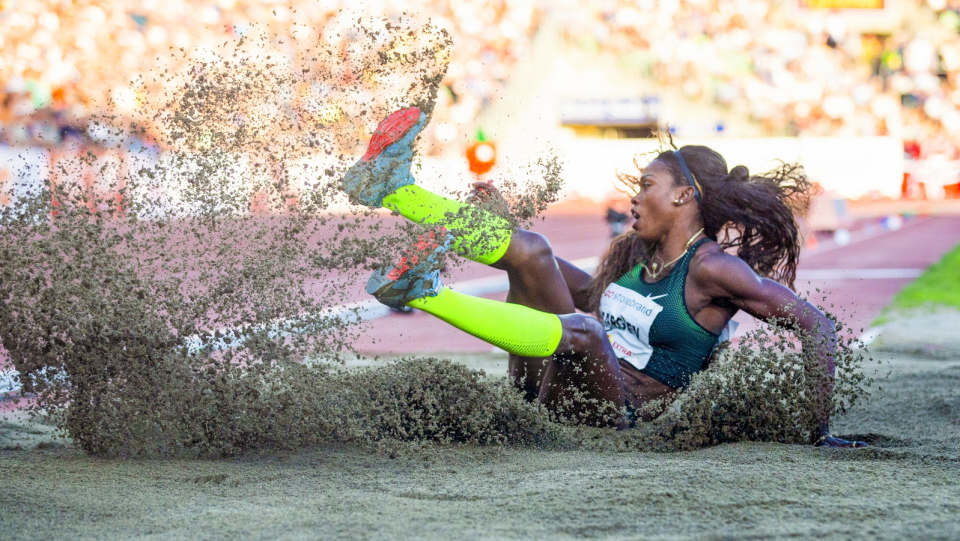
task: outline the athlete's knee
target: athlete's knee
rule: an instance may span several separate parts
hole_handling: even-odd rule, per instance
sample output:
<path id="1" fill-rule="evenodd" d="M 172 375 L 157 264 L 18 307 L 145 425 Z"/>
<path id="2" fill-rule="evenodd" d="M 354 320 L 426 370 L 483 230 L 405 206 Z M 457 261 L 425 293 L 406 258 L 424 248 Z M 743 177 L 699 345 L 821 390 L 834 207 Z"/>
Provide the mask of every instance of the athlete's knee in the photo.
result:
<path id="1" fill-rule="evenodd" d="M 551 245 L 548 239 L 541 234 L 528 231 L 526 230 L 518 229 L 513 232 L 510 249 L 512 253 L 513 263 L 523 265 L 534 265 L 546 262 L 554 265 L 554 256 Z"/>
<path id="2" fill-rule="evenodd" d="M 605 331 L 602 323 L 592 316 L 581 314 L 569 314 L 557 316 L 561 319 L 563 334 L 557 353 L 592 353 L 602 349 L 602 344 L 606 337 Z"/>

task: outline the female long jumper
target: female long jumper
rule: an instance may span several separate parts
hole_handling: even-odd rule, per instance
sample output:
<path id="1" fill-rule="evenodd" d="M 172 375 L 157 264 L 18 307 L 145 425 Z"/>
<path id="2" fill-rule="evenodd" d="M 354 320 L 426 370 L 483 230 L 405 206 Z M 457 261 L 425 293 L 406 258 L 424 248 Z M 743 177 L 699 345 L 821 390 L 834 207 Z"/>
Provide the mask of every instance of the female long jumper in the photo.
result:
<path id="1" fill-rule="evenodd" d="M 545 236 L 514 227 L 503 218 L 472 205 L 444 198 L 417 186 L 410 172 L 414 141 L 427 117 L 415 106 L 392 113 L 377 128 L 364 155 L 343 177 L 343 187 L 353 203 L 390 209 L 415 222 L 439 226 L 441 233 L 425 236 L 413 252 L 394 265 L 373 273 L 366 290 L 387 306 L 419 308 L 510 353 L 509 372 L 518 389 L 552 409 L 579 403 L 578 417 L 586 422 L 627 428 L 639 420 L 636 412 L 650 401 L 670 397 L 688 384 L 691 376 L 705 368 L 725 326 L 739 309 L 762 320 L 792 321 L 802 331 L 820 335 L 818 356 L 831 379 L 821 391 L 828 401 L 832 393 L 833 353 L 837 339 L 833 322 L 781 282 L 792 286 L 801 242 L 789 201 L 811 189 L 805 178 L 750 176 L 742 165 L 728 171 L 724 158 L 708 147 L 690 146 L 660 153 L 637 177 L 625 176 L 638 190 L 632 198 L 633 229 L 615 238 L 593 277 L 554 255 Z M 436 255 L 447 249 L 507 272 L 510 286 L 506 303 L 457 293 L 441 284 Z M 831 437 L 826 413 L 812 439 L 815 444 L 836 447 L 862 447 L 866 444 Z M 726 253 L 716 237 L 723 227 L 737 229 L 737 256 Z M 474 184 L 476 198 L 500 197 L 488 184 Z M 621 415 L 607 416 L 611 403 Z"/>

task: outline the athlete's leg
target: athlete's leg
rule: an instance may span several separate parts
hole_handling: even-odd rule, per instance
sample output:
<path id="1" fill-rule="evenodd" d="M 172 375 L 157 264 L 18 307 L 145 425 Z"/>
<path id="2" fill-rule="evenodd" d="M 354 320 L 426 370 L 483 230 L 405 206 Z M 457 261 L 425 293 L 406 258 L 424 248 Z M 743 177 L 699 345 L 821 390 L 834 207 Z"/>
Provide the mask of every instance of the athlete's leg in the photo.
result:
<path id="1" fill-rule="evenodd" d="M 489 265 L 507 272 L 509 283 L 508 302 L 518 304 L 553 314 L 570 314 L 575 312 L 573 299 L 560 271 L 548 240 L 542 235 L 521 229 L 514 229 L 506 220 L 487 211 L 464 203 L 447 199 L 415 186 L 406 186 L 383 198 L 384 206 L 396 210 L 409 219 L 423 223 L 442 225 L 454 235 L 453 249 L 469 259 Z M 541 381 L 549 359 L 517 356 L 512 354 L 509 359 L 509 372 L 515 383 L 530 401 L 539 395 Z"/>
<path id="2" fill-rule="evenodd" d="M 511 282 L 510 301 L 543 311 L 559 314 L 575 312 L 573 301 L 556 261 L 549 241 L 541 234 L 514 228 L 504 219 L 480 208 L 441 197 L 416 186 L 406 186 L 387 196 L 383 201 L 386 208 L 393 208 L 409 219 L 423 223 L 441 225 L 454 236 L 453 249 L 467 258 L 506 271 Z"/>
<path id="3" fill-rule="evenodd" d="M 343 186 L 354 202 L 373 207 L 382 206 L 396 211 L 414 222 L 443 226 L 454 235 L 453 250 L 470 259 L 507 271 L 510 285 L 507 301 L 554 314 L 569 314 L 575 312 L 573 301 L 557 265 L 549 243 L 542 235 L 515 228 L 504 218 L 474 206 L 442 197 L 415 185 L 410 170 L 413 141 L 425 122 L 425 117 L 416 107 L 394 112 L 378 126 L 366 154 L 344 177 Z M 524 357 L 510 354 L 510 373 L 518 387 L 532 400 L 537 397 L 548 359 Z"/>
<path id="4" fill-rule="evenodd" d="M 600 322 L 591 316 L 580 314 L 557 315 L 535 310 L 525 306 L 469 296 L 445 288 L 436 296 L 412 300 L 409 305 L 430 313 L 463 330 L 511 353 L 511 359 L 547 358 L 551 360 L 541 372 L 537 400 L 552 411 L 587 425 L 626 427 L 620 411 L 624 404 L 623 381 L 619 364 Z"/>
<path id="5" fill-rule="evenodd" d="M 438 271 L 433 271 L 424 281 L 412 280 L 396 291 L 384 272 L 377 274 L 371 282 L 381 302 L 387 301 L 392 305 L 403 302 L 433 315 L 454 326 L 507 351 L 517 358 L 550 358 L 550 362 L 542 372 L 542 384 L 537 399 L 551 410 L 582 423 L 598 426 L 624 426 L 620 411 L 624 404 L 623 383 L 619 364 L 600 322 L 591 316 L 580 314 L 555 315 L 520 305 L 465 295 L 440 285 Z M 406 295 L 425 295 L 408 301 Z"/>
<path id="6" fill-rule="evenodd" d="M 572 416 L 581 423 L 596 426 L 614 426 L 621 429 L 628 427 L 622 413 L 624 403 L 623 378 L 619 363 L 601 323 L 591 316 L 580 314 L 561 315 L 563 334 L 556 354 L 545 372 L 538 400 L 550 410 Z"/>
<path id="7" fill-rule="evenodd" d="M 575 313 L 574 302 L 560 271 L 548 240 L 540 234 L 518 229 L 513 232 L 510 245 L 503 257 L 492 266 L 507 271 L 509 282 L 508 302 L 523 305 L 540 311 L 558 315 Z M 559 361 L 548 357 L 532 357 L 510 354 L 508 362 L 509 373 L 515 384 L 530 401 L 540 395 L 543 380 L 549 367 Z"/>
<path id="8" fill-rule="evenodd" d="M 381 302 L 393 307 L 410 306 L 423 310 L 454 326 L 503 349 L 517 357 L 552 358 L 546 369 L 538 398 L 554 411 L 571 416 L 581 422 L 600 425 L 620 425 L 619 410 L 623 404 L 622 377 L 618 363 L 600 322 L 590 316 L 579 314 L 557 315 L 518 304 L 475 297 L 451 290 L 442 284 L 436 260 L 445 246 L 427 238 L 416 254 L 405 258 L 398 266 L 391 266 L 375 272 L 368 283 L 367 290 Z"/>

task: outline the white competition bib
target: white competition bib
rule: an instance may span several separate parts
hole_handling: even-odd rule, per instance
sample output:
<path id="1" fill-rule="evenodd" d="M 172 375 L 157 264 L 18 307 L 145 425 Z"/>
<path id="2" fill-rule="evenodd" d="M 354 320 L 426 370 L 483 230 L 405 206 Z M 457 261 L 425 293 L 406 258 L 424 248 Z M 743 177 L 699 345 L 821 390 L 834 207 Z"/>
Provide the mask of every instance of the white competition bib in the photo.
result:
<path id="1" fill-rule="evenodd" d="M 653 351 L 649 343 L 649 331 L 654 320 L 664 307 L 654 301 L 667 295 L 659 295 L 655 297 L 646 297 L 630 289 L 612 283 L 604 292 L 600 304 L 600 315 L 611 344 L 618 358 L 625 360 L 638 369 L 643 369 L 647 364 Z"/>

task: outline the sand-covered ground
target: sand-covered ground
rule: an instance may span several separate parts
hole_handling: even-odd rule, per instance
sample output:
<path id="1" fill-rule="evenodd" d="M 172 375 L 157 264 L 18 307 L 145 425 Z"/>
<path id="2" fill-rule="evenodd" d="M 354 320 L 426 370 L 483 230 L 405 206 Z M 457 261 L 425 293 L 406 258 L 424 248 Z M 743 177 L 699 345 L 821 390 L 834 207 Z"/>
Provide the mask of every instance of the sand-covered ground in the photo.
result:
<path id="1" fill-rule="evenodd" d="M 861 538 L 884 539 L 960 539 L 960 335 L 960 313 L 941 312 L 892 319 L 872 354 L 882 377 L 870 403 L 835 421 L 835 434 L 860 434 L 872 443 L 871 449 L 842 451 L 768 443 L 739 443 L 683 453 L 619 453 L 611 451 L 558 451 L 481 447 L 404 447 L 394 451 L 352 446 L 331 446 L 221 460 L 110 460 L 90 458 L 74 448 L 51 440 L 49 428 L 13 418 L 0 427 L 0 536 L 11 539 L 146 538 L 169 539 L 274 538 L 390 539 L 533 538 L 676 539 Z M 503 359 L 493 354 L 458 359 L 493 372 L 503 369 Z"/>

